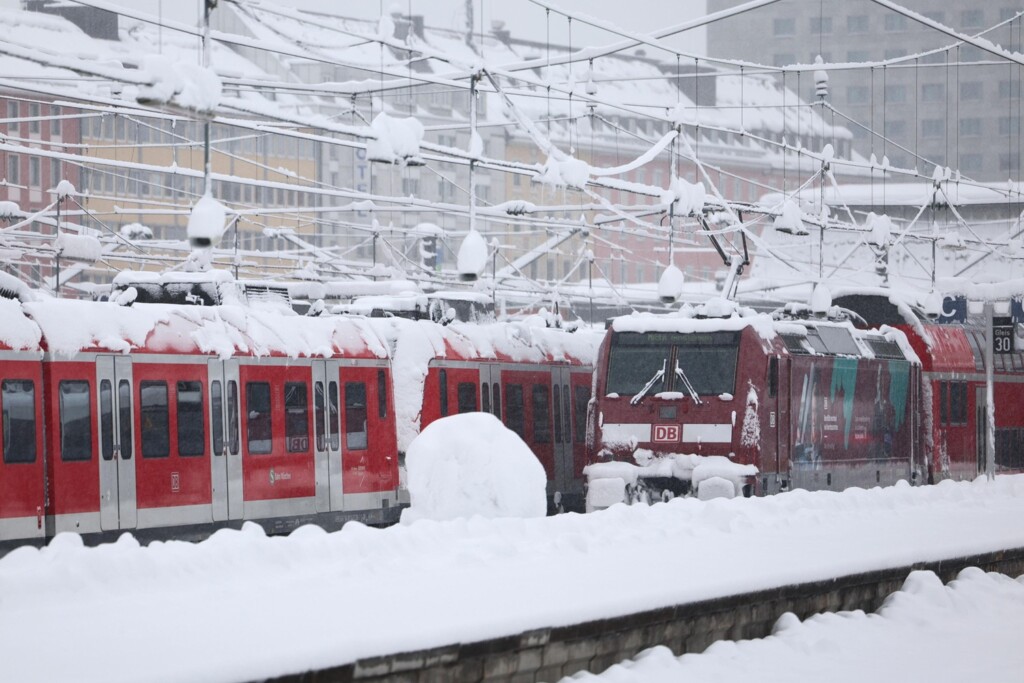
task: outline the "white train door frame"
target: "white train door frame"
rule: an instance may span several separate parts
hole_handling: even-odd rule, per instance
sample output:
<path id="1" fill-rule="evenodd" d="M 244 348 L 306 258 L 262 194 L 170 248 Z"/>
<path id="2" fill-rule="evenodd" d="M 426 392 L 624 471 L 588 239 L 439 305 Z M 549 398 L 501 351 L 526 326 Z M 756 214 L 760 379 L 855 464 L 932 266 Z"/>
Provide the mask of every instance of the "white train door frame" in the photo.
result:
<path id="1" fill-rule="evenodd" d="M 494 415 L 503 422 L 501 395 L 501 370 L 498 364 L 480 364 L 480 375 L 479 379 L 480 387 L 480 410 Z"/>
<path id="2" fill-rule="evenodd" d="M 340 428 L 340 361 L 332 359 L 312 361 L 314 425 L 315 480 L 315 503 L 317 512 L 341 511 L 344 506 Z"/>
<path id="3" fill-rule="evenodd" d="M 215 522 L 243 518 L 243 490 L 242 461 L 240 446 L 239 360 L 235 359 L 211 359 L 208 364 L 208 393 L 210 397 L 211 433 L 212 517 Z"/>
<path id="4" fill-rule="evenodd" d="M 103 355 L 97 357 L 97 414 L 99 421 L 100 449 L 99 469 L 101 501 L 100 506 L 100 527 L 104 530 L 131 529 L 137 526 L 137 495 L 135 461 L 135 439 L 134 426 L 132 360 L 126 356 Z"/>

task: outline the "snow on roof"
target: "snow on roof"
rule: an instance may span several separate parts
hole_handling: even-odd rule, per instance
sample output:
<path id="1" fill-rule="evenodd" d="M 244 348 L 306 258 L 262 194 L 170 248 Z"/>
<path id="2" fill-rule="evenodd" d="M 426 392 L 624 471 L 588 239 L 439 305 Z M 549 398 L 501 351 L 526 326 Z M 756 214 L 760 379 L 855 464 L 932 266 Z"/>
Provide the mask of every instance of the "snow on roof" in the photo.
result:
<path id="1" fill-rule="evenodd" d="M 37 324 L 25 315 L 18 300 L 0 297 L 0 320 L 4 321 L 0 327 L 0 348 L 11 350 L 40 350 L 41 332 Z"/>

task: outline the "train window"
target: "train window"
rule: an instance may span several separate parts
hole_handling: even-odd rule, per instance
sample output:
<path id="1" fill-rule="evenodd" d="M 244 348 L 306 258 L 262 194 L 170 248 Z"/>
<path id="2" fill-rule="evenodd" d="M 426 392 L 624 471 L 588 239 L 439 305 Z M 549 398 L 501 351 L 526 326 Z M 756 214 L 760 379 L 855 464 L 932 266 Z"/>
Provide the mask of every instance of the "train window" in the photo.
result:
<path id="1" fill-rule="evenodd" d="M 303 382 L 287 382 L 284 386 L 286 448 L 288 452 L 308 452 L 309 446 L 308 385 Z"/>
<path id="2" fill-rule="evenodd" d="M 439 369 L 439 404 L 440 416 L 448 416 L 448 401 L 447 378 L 447 373 L 445 369 Z"/>
<path id="3" fill-rule="evenodd" d="M 725 393 L 734 393 L 738 350 L 738 342 L 733 344 L 703 345 L 681 345 L 677 347 L 675 363 L 681 377 L 672 377 L 677 391 L 683 391 L 684 384 L 681 380 L 684 373 L 697 395 L 719 395 Z"/>
<path id="4" fill-rule="evenodd" d="M 491 412 L 490 399 L 490 388 L 488 383 L 484 382 L 481 387 L 481 392 L 482 412 L 489 413 Z"/>
<path id="5" fill-rule="evenodd" d="M 230 454 L 237 455 L 239 451 L 239 440 L 240 442 L 239 427 L 238 386 L 236 381 L 232 380 L 227 383 L 227 395 L 228 403 L 227 407 L 228 415 L 228 445 Z"/>
<path id="6" fill-rule="evenodd" d="M 550 443 L 551 437 L 549 399 L 549 388 L 545 385 L 532 385 L 531 403 L 533 422 L 533 440 L 537 443 Z"/>
<path id="7" fill-rule="evenodd" d="M 953 424 L 967 424 L 968 406 L 968 386 L 966 382 L 952 382 L 950 389 L 950 419 Z"/>
<path id="8" fill-rule="evenodd" d="M 629 333 L 615 335 L 609 354 L 606 388 L 607 393 L 631 397 L 640 392 L 666 365 L 671 352 L 670 344 L 640 344 L 644 335 Z M 666 378 L 663 374 L 648 390 L 649 395 L 665 390 Z"/>
<path id="9" fill-rule="evenodd" d="M 246 389 L 247 446 L 250 454 L 264 454 L 271 453 L 272 448 L 271 392 L 269 383 L 263 382 L 247 382 Z"/>
<path id="10" fill-rule="evenodd" d="M 574 416 L 575 440 L 580 443 L 584 441 L 586 437 L 586 415 L 589 403 L 590 391 L 584 386 L 578 385 L 574 387 L 574 394 L 575 412 Z"/>
<path id="11" fill-rule="evenodd" d="M 477 410 L 476 387 L 475 383 L 469 382 L 464 383 L 459 383 L 457 387 L 458 413 L 462 413 L 473 412 Z"/>
<path id="12" fill-rule="evenodd" d="M 114 441 L 113 394 L 113 388 L 110 380 L 105 379 L 100 382 L 99 391 L 100 395 L 100 441 L 101 449 L 100 453 L 103 460 L 112 460 L 114 455 Z"/>
<path id="13" fill-rule="evenodd" d="M 211 417 L 213 452 L 213 456 L 223 455 L 224 449 L 223 410 L 223 390 L 221 382 L 216 380 L 211 383 Z"/>
<path id="14" fill-rule="evenodd" d="M 848 329 L 841 327 L 822 326 L 822 327 L 815 328 L 829 353 L 839 355 L 845 355 L 860 356 L 861 352 Z"/>
<path id="15" fill-rule="evenodd" d="M 2 408 L 3 436 L 3 459 L 5 463 L 35 463 L 37 450 L 36 429 L 36 408 L 34 384 L 31 380 L 4 380 L 0 392 L 0 404 Z"/>
<path id="16" fill-rule="evenodd" d="M 781 337 L 788 351 L 793 354 L 804 355 L 808 354 L 808 350 L 804 343 L 804 337 L 796 335 L 782 334 Z"/>
<path id="17" fill-rule="evenodd" d="M 318 381 L 314 383 L 314 427 L 316 448 L 317 452 L 326 450 L 326 441 L 325 396 L 324 383 Z"/>
<path id="18" fill-rule="evenodd" d="M 572 435 L 571 418 L 571 404 L 570 391 L 568 385 L 563 385 L 562 397 L 563 399 L 563 415 L 564 425 L 565 443 L 571 443 L 573 439 Z"/>
<path id="19" fill-rule="evenodd" d="M 91 459 L 92 449 L 90 388 L 88 381 L 72 380 L 64 380 L 59 383 L 59 401 L 61 432 L 61 458 L 65 461 L 87 461 Z"/>
<path id="20" fill-rule="evenodd" d="M 779 360 L 776 356 L 769 359 L 768 374 L 768 397 L 773 398 L 777 395 L 779 375 Z"/>
<path id="21" fill-rule="evenodd" d="M 513 431 L 525 440 L 523 388 L 521 384 L 510 384 L 506 386 L 506 424 L 509 429 Z"/>
<path id="22" fill-rule="evenodd" d="M 120 442 L 119 446 L 122 459 L 131 459 L 133 453 L 131 397 L 132 393 L 130 381 L 123 379 L 118 383 L 118 410 L 120 433 L 119 431 Z"/>
<path id="23" fill-rule="evenodd" d="M 896 342 L 880 337 L 867 337 L 866 340 L 869 347 L 877 358 L 892 359 L 905 359 L 902 351 Z"/>
<path id="24" fill-rule="evenodd" d="M 949 397 L 948 382 L 939 382 L 940 398 L 940 424 L 949 424 Z"/>
<path id="25" fill-rule="evenodd" d="M 177 398 L 177 426 L 178 452 L 180 456 L 201 456 L 205 454 L 205 436 L 203 412 L 202 385 L 200 381 L 179 381 L 176 388 Z"/>
<path id="26" fill-rule="evenodd" d="M 1024 429 L 1017 427 L 997 428 L 995 432 L 995 463 L 998 468 L 1018 470 L 1024 468 Z"/>
<path id="27" fill-rule="evenodd" d="M 555 384 L 553 388 L 554 427 L 554 443 L 562 443 L 562 413 L 560 395 L 561 397 L 560 385 Z"/>
<path id="28" fill-rule="evenodd" d="M 386 375 L 384 370 L 378 370 L 377 377 L 378 414 L 381 419 L 386 418 L 387 414 L 387 388 Z"/>
<path id="29" fill-rule="evenodd" d="M 168 457 L 170 453 L 169 433 L 168 396 L 168 390 L 167 383 L 163 381 L 142 381 L 140 385 L 140 411 L 142 424 L 141 429 L 141 453 L 143 458 L 159 458 Z"/>
<path id="30" fill-rule="evenodd" d="M 358 382 L 345 382 L 345 420 L 346 448 L 350 450 L 362 450 L 368 447 L 366 393 L 366 383 Z"/>
<path id="31" fill-rule="evenodd" d="M 807 331 L 806 340 L 815 353 L 820 354 L 828 354 L 829 350 L 820 336 L 817 329 L 808 329 Z"/>
<path id="32" fill-rule="evenodd" d="M 498 382 L 492 383 L 493 413 L 500 421 L 502 416 L 501 406 L 500 387 Z"/>
<path id="33" fill-rule="evenodd" d="M 339 390 L 337 382 L 331 381 L 328 385 L 328 430 L 331 450 L 336 451 L 340 449 L 340 429 Z"/>

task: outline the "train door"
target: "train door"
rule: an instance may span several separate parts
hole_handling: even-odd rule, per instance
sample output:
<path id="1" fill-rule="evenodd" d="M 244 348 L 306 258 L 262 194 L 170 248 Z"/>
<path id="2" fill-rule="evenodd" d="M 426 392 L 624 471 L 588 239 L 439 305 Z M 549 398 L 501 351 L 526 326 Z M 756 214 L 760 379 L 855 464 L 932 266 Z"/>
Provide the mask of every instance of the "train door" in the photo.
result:
<path id="1" fill-rule="evenodd" d="M 132 399 L 133 391 L 132 364 L 131 357 L 106 355 L 97 357 L 98 408 L 100 444 L 99 476 L 100 480 L 100 525 L 102 530 L 131 529 L 137 525 L 137 516 L 134 424 Z"/>
<path id="2" fill-rule="evenodd" d="M 343 497 L 342 458 L 339 425 L 339 377 L 340 365 L 337 360 L 313 361 L 312 371 L 313 387 L 315 475 L 315 504 L 317 512 L 337 511 L 343 509 Z"/>
<path id="3" fill-rule="evenodd" d="M 212 516 L 215 521 L 241 518 L 243 513 L 242 476 L 242 462 L 240 449 L 239 412 L 239 378 L 238 359 L 225 360 L 210 359 L 208 376 L 211 416 L 212 455 L 211 459 L 212 501 Z"/>
<path id="4" fill-rule="evenodd" d="M 560 504 L 562 495 L 571 492 L 574 479 L 574 463 L 572 437 L 570 372 L 568 367 L 554 367 L 552 371 L 552 435 L 554 450 L 554 462 L 556 506 Z"/>
<path id="5" fill-rule="evenodd" d="M 502 422 L 501 383 L 501 370 L 497 364 L 481 364 L 480 369 L 480 393 L 481 401 L 480 408 L 481 412 L 491 413 Z"/>

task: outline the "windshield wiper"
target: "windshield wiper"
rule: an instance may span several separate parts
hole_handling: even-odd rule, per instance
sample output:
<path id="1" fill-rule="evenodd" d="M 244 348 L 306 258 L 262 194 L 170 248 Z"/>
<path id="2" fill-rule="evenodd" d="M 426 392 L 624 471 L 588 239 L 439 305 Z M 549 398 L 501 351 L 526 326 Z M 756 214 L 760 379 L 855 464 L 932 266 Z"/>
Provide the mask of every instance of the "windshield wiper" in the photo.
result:
<path id="1" fill-rule="evenodd" d="M 630 400 L 630 405 L 637 405 L 647 394 L 656 383 L 664 378 L 667 360 L 663 360 L 663 364 L 661 369 L 655 373 L 642 389 Z"/>
<path id="2" fill-rule="evenodd" d="M 675 374 L 682 382 L 685 388 L 696 405 L 703 404 L 695 389 L 683 370 L 679 365 L 677 359 L 675 367 Z"/>

